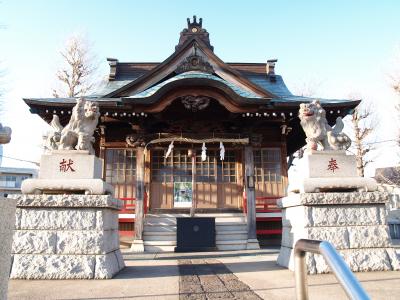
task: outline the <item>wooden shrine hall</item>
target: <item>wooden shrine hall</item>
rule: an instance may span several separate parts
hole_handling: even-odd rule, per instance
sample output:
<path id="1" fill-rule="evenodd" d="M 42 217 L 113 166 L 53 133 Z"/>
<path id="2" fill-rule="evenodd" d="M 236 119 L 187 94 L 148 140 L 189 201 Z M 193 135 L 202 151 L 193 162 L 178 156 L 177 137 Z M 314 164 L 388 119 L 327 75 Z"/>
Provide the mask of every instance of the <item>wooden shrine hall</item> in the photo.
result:
<path id="1" fill-rule="evenodd" d="M 103 178 L 115 187 L 115 196 L 125 201 L 126 205 L 120 216 L 121 233 L 135 234 L 135 241 L 143 240 L 145 251 L 173 250 L 176 240 L 174 216 L 188 214 L 192 208 L 197 215 L 216 215 L 216 241 L 218 249 L 244 249 L 261 234 L 280 234 L 280 213 L 275 200 L 285 195 L 287 184 L 287 158 L 306 143 L 297 115 L 300 103 L 309 102 L 314 99 L 293 95 L 287 88 L 281 76 L 275 73 L 276 60 L 269 60 L 265 63 L 226 63 L 215 54 L 208 33 L 202 26 L 202 20 L 194 17 L 181 32 L 179 41 L 171 55 L 162 62 L 121 62 L 113 58 L 107 58 L 110 68 L 107 83 L 93 94 L 84 98 L 98 102 L 101 114 L 95 144 L 96 155 L 104 160 Z M 71 98 L 26 98 L 25 101 L 33 112 L 49 123 L 55 113 L 65 125 L 77 100 Z M 328 122 L 333 123 L 336 118 L 350 114 L 359 101 L 324 99 L 319 99 L 327 114 Z"/>

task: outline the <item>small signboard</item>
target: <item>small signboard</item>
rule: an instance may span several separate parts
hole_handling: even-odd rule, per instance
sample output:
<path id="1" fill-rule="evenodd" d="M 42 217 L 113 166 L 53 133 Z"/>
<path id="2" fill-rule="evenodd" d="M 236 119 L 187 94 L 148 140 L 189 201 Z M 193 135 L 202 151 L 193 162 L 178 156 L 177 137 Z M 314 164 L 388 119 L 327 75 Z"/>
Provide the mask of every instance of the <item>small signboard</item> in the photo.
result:
<path id="1" fill-rule="evenodd" d="M 175 182 L 174 185 L 174 207 L 191 207 L 192 205 L 193 196 L 192 191 L 193 191 L 192 184 L 191 182 Z"/>

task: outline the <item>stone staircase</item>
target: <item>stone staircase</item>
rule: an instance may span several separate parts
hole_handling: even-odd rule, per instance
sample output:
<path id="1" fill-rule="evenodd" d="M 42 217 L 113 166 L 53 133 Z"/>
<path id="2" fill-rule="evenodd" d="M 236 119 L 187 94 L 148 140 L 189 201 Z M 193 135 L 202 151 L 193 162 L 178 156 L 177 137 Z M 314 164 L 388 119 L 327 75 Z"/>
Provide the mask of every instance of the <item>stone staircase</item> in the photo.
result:
<path id="1" fill-rule="evenodd" d="M 144 221 L 143 237 L 145 252 L 165 252 L 174 251 L 176 244 L 176 217 L 188 217 L 188 214 L 147 214 Z M 208 213 L 206 214 L 196 214 L 196 217 L 215 217 L 216 229 L 216 245 L 218 250 L 241 250 L 246 249 L 247 243 L 247 229 L 246 216 L 241 213 Z"/>

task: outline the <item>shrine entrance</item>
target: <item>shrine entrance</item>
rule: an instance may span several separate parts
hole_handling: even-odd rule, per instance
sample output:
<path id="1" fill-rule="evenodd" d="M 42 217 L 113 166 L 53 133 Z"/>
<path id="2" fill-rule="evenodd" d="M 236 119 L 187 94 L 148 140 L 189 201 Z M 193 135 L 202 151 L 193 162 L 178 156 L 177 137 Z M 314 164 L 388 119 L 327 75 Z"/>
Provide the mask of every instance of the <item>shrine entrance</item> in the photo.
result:
<path id="1" fill-rule="evenodd" d="M 224 160 L 220 160 L 220 152 L 218 148 L 211 148 L 207 149 L 207 155 L 204 161 L 201 156 L 201 149 L 198 150 L 194 159 L 195 163 L 195 175 L 192 179 L 192 159 L 188 154 L 189 147 L 180 147 L 176 146 L 166 158 L 167 150 L 159 148 L 153 148 L 150 152 L 150 209 L 168 209 L 189 208 L 191 205 L 191 201 L 195 201 L 197 209 L 241 209 L 243 198 L 243 180 L 242 153 L 241 149 L 226 149 Z"/>

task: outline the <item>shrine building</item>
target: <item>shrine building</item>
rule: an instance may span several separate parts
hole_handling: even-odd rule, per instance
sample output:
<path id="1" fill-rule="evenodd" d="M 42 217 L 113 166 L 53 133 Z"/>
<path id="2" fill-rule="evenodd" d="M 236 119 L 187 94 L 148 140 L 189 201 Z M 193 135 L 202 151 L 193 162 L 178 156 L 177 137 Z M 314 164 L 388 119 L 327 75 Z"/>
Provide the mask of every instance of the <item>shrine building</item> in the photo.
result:
<path id="1" fill-rule="evenodd" d="M 288 89 L 282 77 L 275 72 L 276 58 L 258 63 L 225 62 L 217 55 L 208 33 L 202 26 L 202 20 L 194 17 L 181 32 L 178 43 L 170 56 L 161 62 L 121 62 L 117 59 L 107 58 L 110 68 L 107 84 L 85 99 L 98 101 L 101 114 L 99 121 L 95 144 L 96 155 L 104 160 L 103 176 L 105 180 L 115 187 L 115 197 L 125 200 L 126 206 L 121 214 L 120 227 L 121 233 L 132 234 L 134 229 L 137 240 L 143 238 L 145 251 L 171 250 L 174 245 L 173 238 L 156 238 L 148 233 L 164 226 L 164 222 L 146 222 L 166 215 L 187 214 L 194 206 L 196 215 L 207 214 L 226 218 L 228 224 L 240 219 L 242 227 L 235 231 L 241 246 L 219 247 L 219 249 L 246 249 L 246 241 L 261 235 L 272 235 L 281 233 L 280 211 L 276 206 L 276 199 L 285 196 L 287 185 L 287 158 L 305 144 L 305 136 L 301 128 L 298 116 L 299 104 L 315 99 L 293 95 Z M 26 102 L 32 111 L 50 124 L 54 113 L 58 115 L 63 125 L 67 124 L 76 101 L 72 98 L 26 98 Z M 360 101 L 332 99 L 319 99 L 327 114 L 328 123 L 333 124 L 338 116 L 343 117 L 351 113 Z M 154 227 L 146 230 L 146 225 Z"/>

